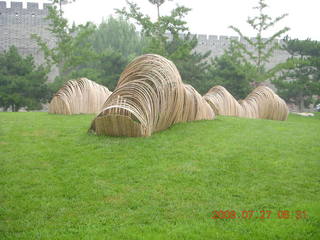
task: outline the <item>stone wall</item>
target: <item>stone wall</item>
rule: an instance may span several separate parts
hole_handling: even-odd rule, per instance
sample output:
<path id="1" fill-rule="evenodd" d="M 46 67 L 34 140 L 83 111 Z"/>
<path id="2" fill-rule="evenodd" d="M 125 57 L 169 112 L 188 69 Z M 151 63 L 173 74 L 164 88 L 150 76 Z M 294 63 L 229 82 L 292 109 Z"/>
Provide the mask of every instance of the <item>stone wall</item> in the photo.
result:
<path id="1" fill-rule="evenodd" d="M 207 35 L 199 34 L 197 35 L 193 34 L 192 37 L 194 36 L 197 37 L 198 43 L 198 44 L 195 50 L 200 53 L 204 53 L 210 50 L 211 52 L 211 56 L 209 57 L 214 57 L 222 55 L 224 52 L 224 50 L 228 48 L 231 40 L 235 40 L 240 41 L 246 45 L 249 50 L 252 50 L 247 42 L 243 39 L 241 39 L 235 36 L 227 36 Z M 286 60 L 289 56 L 289 55 L 286 51 L 280 50 L 276 50 L 273 56 L 270 61 L 266 66 L 268 69 L 282 62 L 286 61 Z M 284 42 L 278 40 L 277 41 L 280 45 Z M 183 38 L 186 36 L 182 34 L 181 33 L 180 37 Z M 171 37 L 168 33 L 168 38 L 171 39 Z M 255 40 L 255 38 L 251 38 L 250 40 Z M 266 40 L 268 39 L 263 39 Z"/>
<path id="2" fill-rule="evenodd" d="M 37 44 L 35 40 L 31 38 L 31 34 L 36 34 L 42 37 L 48 44 L 51 48 L 54 44 L 54 39 L 50 35 L 50 33 L 47 29 L 49 25 L 48 21 L 45 19 L 48 14 L 48 7 L 51 4 L 43 4 L 41 9 L 38 3 L 32 3 L 28 2 L 25 7 L 22 2 L 11 2 L 11 6 L 6 4 L 4 1 L 0 1 L 0 51 L 8 50 L 10 46 L 15 45 L 21 55 L 26 56 L 30 54 L 34 56 L 35 62 L 36 64 L 40 64 L 44 62 L 44 57 Z"/>
<path id="3" fill-rule="evenodd" d="M 25 56 L 31 54 L 33 55 L 37 64 L 43 63 L 44 59 L 43 55 L 39 49 L 35 40 L 31 38 L 31 34 L 36 34 L 41 36 L 51 47 L 54 46 L 54 40 L 50 35 L 50 33 L 47 29 L 49 25 L 48 21 L 44 18 L 48 15 L 48 7 L 50 4 L 44 4 L 40 6 L 38 3 L 28 3 L 24 6 L 22 2 L 11 2 L 11 6 L 7 6 L 5 1 L 0 1 L 0 51 L 7 50 L 11 45 L 15 45 L 21 54 Z M 222 55 L 224 51 L 229 45 L 231 39 L 241 41 L 245 43 L 245 41 L 236 37 L 209 35 L 203 35 L 200 34 L 192 36 L 196 36 L 198 40 L 198 46 L 196 47 L 196 51 L 203 53 L 209 50 L 211 51 L 211 57 Z M 268 68 L 286 60 L 289 56 L 285 51 L 277 50 L 267 67 Z M 50 74 L 49 78 L 52 80 L 57 73 L 55 69 L 54 72 Z M 183 38 L 185 35 L 181 35 Z"/>

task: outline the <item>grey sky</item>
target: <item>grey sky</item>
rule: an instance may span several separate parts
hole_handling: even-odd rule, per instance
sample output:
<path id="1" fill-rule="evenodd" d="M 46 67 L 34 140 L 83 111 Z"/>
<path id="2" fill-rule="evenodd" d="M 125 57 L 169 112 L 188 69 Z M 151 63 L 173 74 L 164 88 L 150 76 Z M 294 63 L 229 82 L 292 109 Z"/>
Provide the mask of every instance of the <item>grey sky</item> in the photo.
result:
<path id="1" fill-rule="evenodd" d="M 167 14 L 177 4 L 183 5 L 192 9 L 186 19 L 191 32 L 199 34 L 226 35 L 236 35 L 228 26 L 233 25 L 238 26 L 247 36 L 253 36 L 254 34 L 246 22 L 247 17 L 255 11 L 251 8 L 256 5 L 257 0 L 175 0 L 172 2 L 167 1 L 161 8 L 161 14 Z M 320 17 L 320 0 L 267 0 L 269 7 L 268 12 L 271 16 L 276 17 L 283 13 L 290 14 L 278 25 L 278 29 L 283 26 L 287 26 L 291 28 L 289 35 L 294 38 L 304 39 L 309 37 L 316 40 L 320 40 L 320 33 L 319 29 Z M 109 15 L 114 13 L 114 8 L 121 8 L 126 5 L 125 0 L 77 0 L 77 2 L 64 7 L 68 19 L 77 23 L 83 23 L 89 20 L 98 23 Z M 154 18 L 156 17 L 156 8 L 146 0 L 133 0 L 141 7 L 142 11 L 150 15 Z M 268 37 L 268 34 L 263 37 Z"/>
<path id="2" fill-rule="evenodd" d="M 168 1 L 161 7 L 161 14 L 167 14 L 176 4 L 183 5 L 192 9 L 186 19 L 189 28 L 192 33 L 200 34 L 223 35 L 237 35 L 227 26 L 234 25 L 240 28 L 245 35 L 252 37 L 254 34 L 246 22 L 247 17 L 252 15 L 255 11 L 251 8 L 256 5 L 258 0 L 173 0 L 172 2 Z M 279 16 L 280 14 L 287 13 L 290 15 L 283 20 L 271 32 L 284 26 L 290 27 L 289 36 L 294 38 L 305 39 L 309 37 L 315 40 L 320 40 L 320 32 L 319 28 L 320 18 L 320 0 L 266 0 L 269 6 L 268 13 L 273 17 Z M 91 21 L 97 24 L 101 22 L 102 19 L 115 12 L 114 9 L 126 6 L 125 0 L 75 0 L 77 2 L 64 6 L 65 15 L 71 22 L 84 23 L 87 21 Z M 143 12 L 154 18 L 156 17 L 156 8 L 146 0 L 132 0 L 140 6 Z M 267 33 L 264 37 L 271 36 Z M 32 1 L 42 1 L 40 0 L 29 0 Z M 49 1 L 44 0 L 42 2 Z"/>

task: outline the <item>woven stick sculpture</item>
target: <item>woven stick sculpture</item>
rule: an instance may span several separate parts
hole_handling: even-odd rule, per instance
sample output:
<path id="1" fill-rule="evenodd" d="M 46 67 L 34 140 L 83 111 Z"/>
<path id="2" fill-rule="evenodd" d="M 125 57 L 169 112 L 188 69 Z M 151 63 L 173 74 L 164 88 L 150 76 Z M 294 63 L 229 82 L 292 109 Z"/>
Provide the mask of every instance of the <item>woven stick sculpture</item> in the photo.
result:
<path id="1" fill-rule="evenodd" d="M 73 114 L 87 114 L 96 113 L 100 112 L 103 104 L 106 100 L 112 93 L 105 87 L 85 78 L 80 78 L 80 79 L 68 81 L 54 96 L 51 101 L 49 105 L 49 113 L 58 114 L 64 114 L 68 115 Z"/>
<path id="2" fill-rule="evenodd" d="M 208 93 L 204 95 L 204 99 L 209 103 L 216 115 L 222 115 L 243 117 L 252 118 L 261 118 L 275 120 L 286 120 L 289 112 L 288 108 L 286 104 L 283 99 L 282 99 L 269 88 L 265 86 L 258 87 L 251 92 L 245 99 L 238 102 L 226 89 L 221 86 L 216 86 L 211 88 Z"/>
<path id="3" fill-rule="evenodd" d="M 90 130 L 99 135 L 103 134 L 113 136 L 129 136 L 134 137 L 145 136 L 149 136 L 154 132 L 160 131 L 169 128 L 173 123 L 205 119 L 214 119 L 214 113 L 210 106 L 192 86 L 183 84 L 179 72 L 172 62 L 158 55 L 147 54 L 139 57 L 129 64 L 121 75 L 115 90 L 103 105 L 103 109 L 93 121 Z"/>
<path id="4" fill-rule="evenodd" d="M 172 62 L 158 55 L 147 54 L 137 58 L 129 64 L 121 75 L 115 90 L 103 105 L 102 110 L 92 122 L 90 130 L 99 135 L 122 136 L 129 136 L 134 137 L 145 136 L 149 136 L 154 132 L 160 131 L 169 128 L 173 123 L 205 119 L 213 119 L 215 115 L 227 115 L 254 118 L 263 118 L 277 120 L 286 120 L 288 113 L 288 109 L 284 101 L 270 89 L 267 87 L 257 87 L 245 100 L 238 102 L 233 97 L 227 90 L 220 86 L 213 87 L 203 98 L 192 86 L 183 84 L 179 72 Z"/>

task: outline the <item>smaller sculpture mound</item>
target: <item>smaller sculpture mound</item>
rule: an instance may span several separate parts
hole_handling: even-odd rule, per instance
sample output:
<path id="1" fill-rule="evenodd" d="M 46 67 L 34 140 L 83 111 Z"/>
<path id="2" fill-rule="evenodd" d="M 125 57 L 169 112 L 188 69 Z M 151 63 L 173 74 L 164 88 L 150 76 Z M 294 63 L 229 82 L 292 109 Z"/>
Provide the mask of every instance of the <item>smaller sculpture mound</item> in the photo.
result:
<path id="1" fill-rule="evenodd" d="M 217 115 L 236 116 L 240 117 L 255 118 L 259 118 L 275 120 L 286 120 L 289 112 L 288 108 L 286 104 L 283 99 L 282 99 L 269 88 L 265 86 L 260 86 L 255 89 L 243 100 L 237 101 L 224 87 L 220 86 L 216 86 L 211 88 L 208 93 L 204 95 L 204 98 L 209 104 L 215 113 Z"/>
<path id="2" fill-rule="evenodd" d="M 101 109 L 102 105 L 111 94 L 111 92 L 105 87 L 85 78 L 81 78 L 76 80 L 69 80 L 53 97 L 49 105 L 49 113 L 70 115 L 73 114 L 87 114 L 98 113 Z"/>

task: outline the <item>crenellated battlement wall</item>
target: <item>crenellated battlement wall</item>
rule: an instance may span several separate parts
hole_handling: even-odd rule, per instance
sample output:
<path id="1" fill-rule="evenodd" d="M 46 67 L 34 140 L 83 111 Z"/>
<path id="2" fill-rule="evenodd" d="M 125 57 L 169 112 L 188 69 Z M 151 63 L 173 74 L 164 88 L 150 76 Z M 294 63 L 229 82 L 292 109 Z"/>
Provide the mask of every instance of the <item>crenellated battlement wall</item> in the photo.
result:
<path id="1" fill-rule="evenodd" d="M 17 11 L 18 12 L 24 15 L 35 14 L 38 16 L 39 15 L 46 16 L 48 12 L 48 11 L 47 7 L 52 5 L 49 3 L 45 3 L 41 4 L 33 2 L 23 2 L 13 2 L 15 1 L 10 2 L 0 1 L 0 11 L 1 11 L 7 14 L 11 14 L 16 15 Z"/>
<path id="2" fill-rule="evenodd" d="M 31 38 L 31 34 L 37 34 L 48 43 L 50 47 L 54 46 L 54 40 L 51 36 L 50 32 L 47 30 L 49 23 L 46 19 L 48 12 L 48 6 L 52 5 L 49 3 L 40 4 L 32 2 L 8 2 L 8 4 L 4 1 L 0 1 L 0 51 L 7 50 L 11 45 L 15 45 L 21 54 L 25 56 L 31 54 L 33 55 L 37 64 L 43 63 L 44 58 L 35 40 Z M 198 52 L 204 53 L 210 50 L 211 52 L 211 57 L 220 56 L 229 45 L 231 40 L 237 40 L 246 43 L 246 41 L 233 36 L 222 36 L 197 34 L 199 35 L 191 35 L 196 36 L 198 40 L 198 44 L 195 50 Z M 286 60 L 289 56 L 285 51 L 277 50 L 267 67 L 271 67 Z M 186 35 L 181 35 L 183 39 Z M 168 36 L 169 40 L 171 37 L 169 34 Z M 254 38 L 250 39 L 254 41 Z"/>
<path id="3" fill-rule="evenodd" d="M 45 21 L 45 18 L 48 14 L 48 7 L 51 4 L 42 4 L 41 7 L 38 3 L 28 2 L 24 6 L 22 2 L 12 2 L 7 5 L 5 1 L 0 1 L 0 26 L 3 27 L 7 25 L 9 26 L 14 25 L 19 25 L 29 28 L 30 26 L 42 28 L 48 25 L 47 21 Z"/>
<path id="4" fill-rule="evenodd" d="M 54 46 L 55 42 L 47 28 L 49 27 L 49 23 L 46 19 L 48 12 L 48 6 L 52 5 L 48 3 L 39 4 L 32 2 L 8 2 L 8 4 L 4 1 L 0 1 L 0 51 L 5 51 L 12 45 L 16 46 L 20 54 L 24 56 L 33 55 L 36 64 L 40 64 L 44 62 L 44 56 L 36 42 L 30 35 L 34 34 L 38 35 L 47 42 L 50 47 Z M 49 81 L 53 80 L 57 73 L 55 69 L 49 76 Z"/>
<path id="5" fill-rule="evenodd" d="M 196 37 L 198 41 L 198 45 L 195 49 L 195 51 L 202 53 L 206 53 L 207 51 L 211 51 L 211 53 L 210 57 L 214 57 L 222 55 L 227 48 L 229 47 L 231 40 L 240 41 L 250 50 L 253 50 L 246 40 L 244 39 L 240 39 L 239 37 L 235 36 L 226 36 L 222 35 L 220 36 L 216 35 L 192 34 L 191 37 Z M 273 56 L 267 66 L 265 67 L 270 68 L 282 62 L 286 61 L 286 60 L 289 56 L 289 55 L 286 51 L 280 50 L 276 50 Z M 281 45 L 283 44 L 283 40 L 273 40 L 276 42 L 280 44 Z M 172 36 L 169 34 L 167 34 L 168 40 L 172 39 Z M 184 34 L 180 34 L 180 38 L 184 38 L 187 36 Z M 251 41 L 256 41 L 256 39 L 254 38 L 250 38 Z M 269 40 L 265 38 L 264 41 L 265 41 Z"/>
<path id="6" fill-rule="evenodd" d="M 35 40 L 31 38 L 31 34 L 35 34 L 39 35 L 44 39 L 51 45 L 55 43 L 50 36 L 50 32 L 47 30 L 48 22 L 45 18 L 48 14 L 48 7 L 51 4 L 42 4 L 41 6 L 37 3 L 27 2 L 26 6 L 21 2 L 12 2 L 7 5 L 5 1 L 0 1 L 0 51 L 7 50 L 11 45 L 15 45 L 19 51 L 22 55 L 26 55 L 33 54 L 36 63 L 41 63 L 43 60 L 43 55 L 39 52 L 39 48 Z"/>

